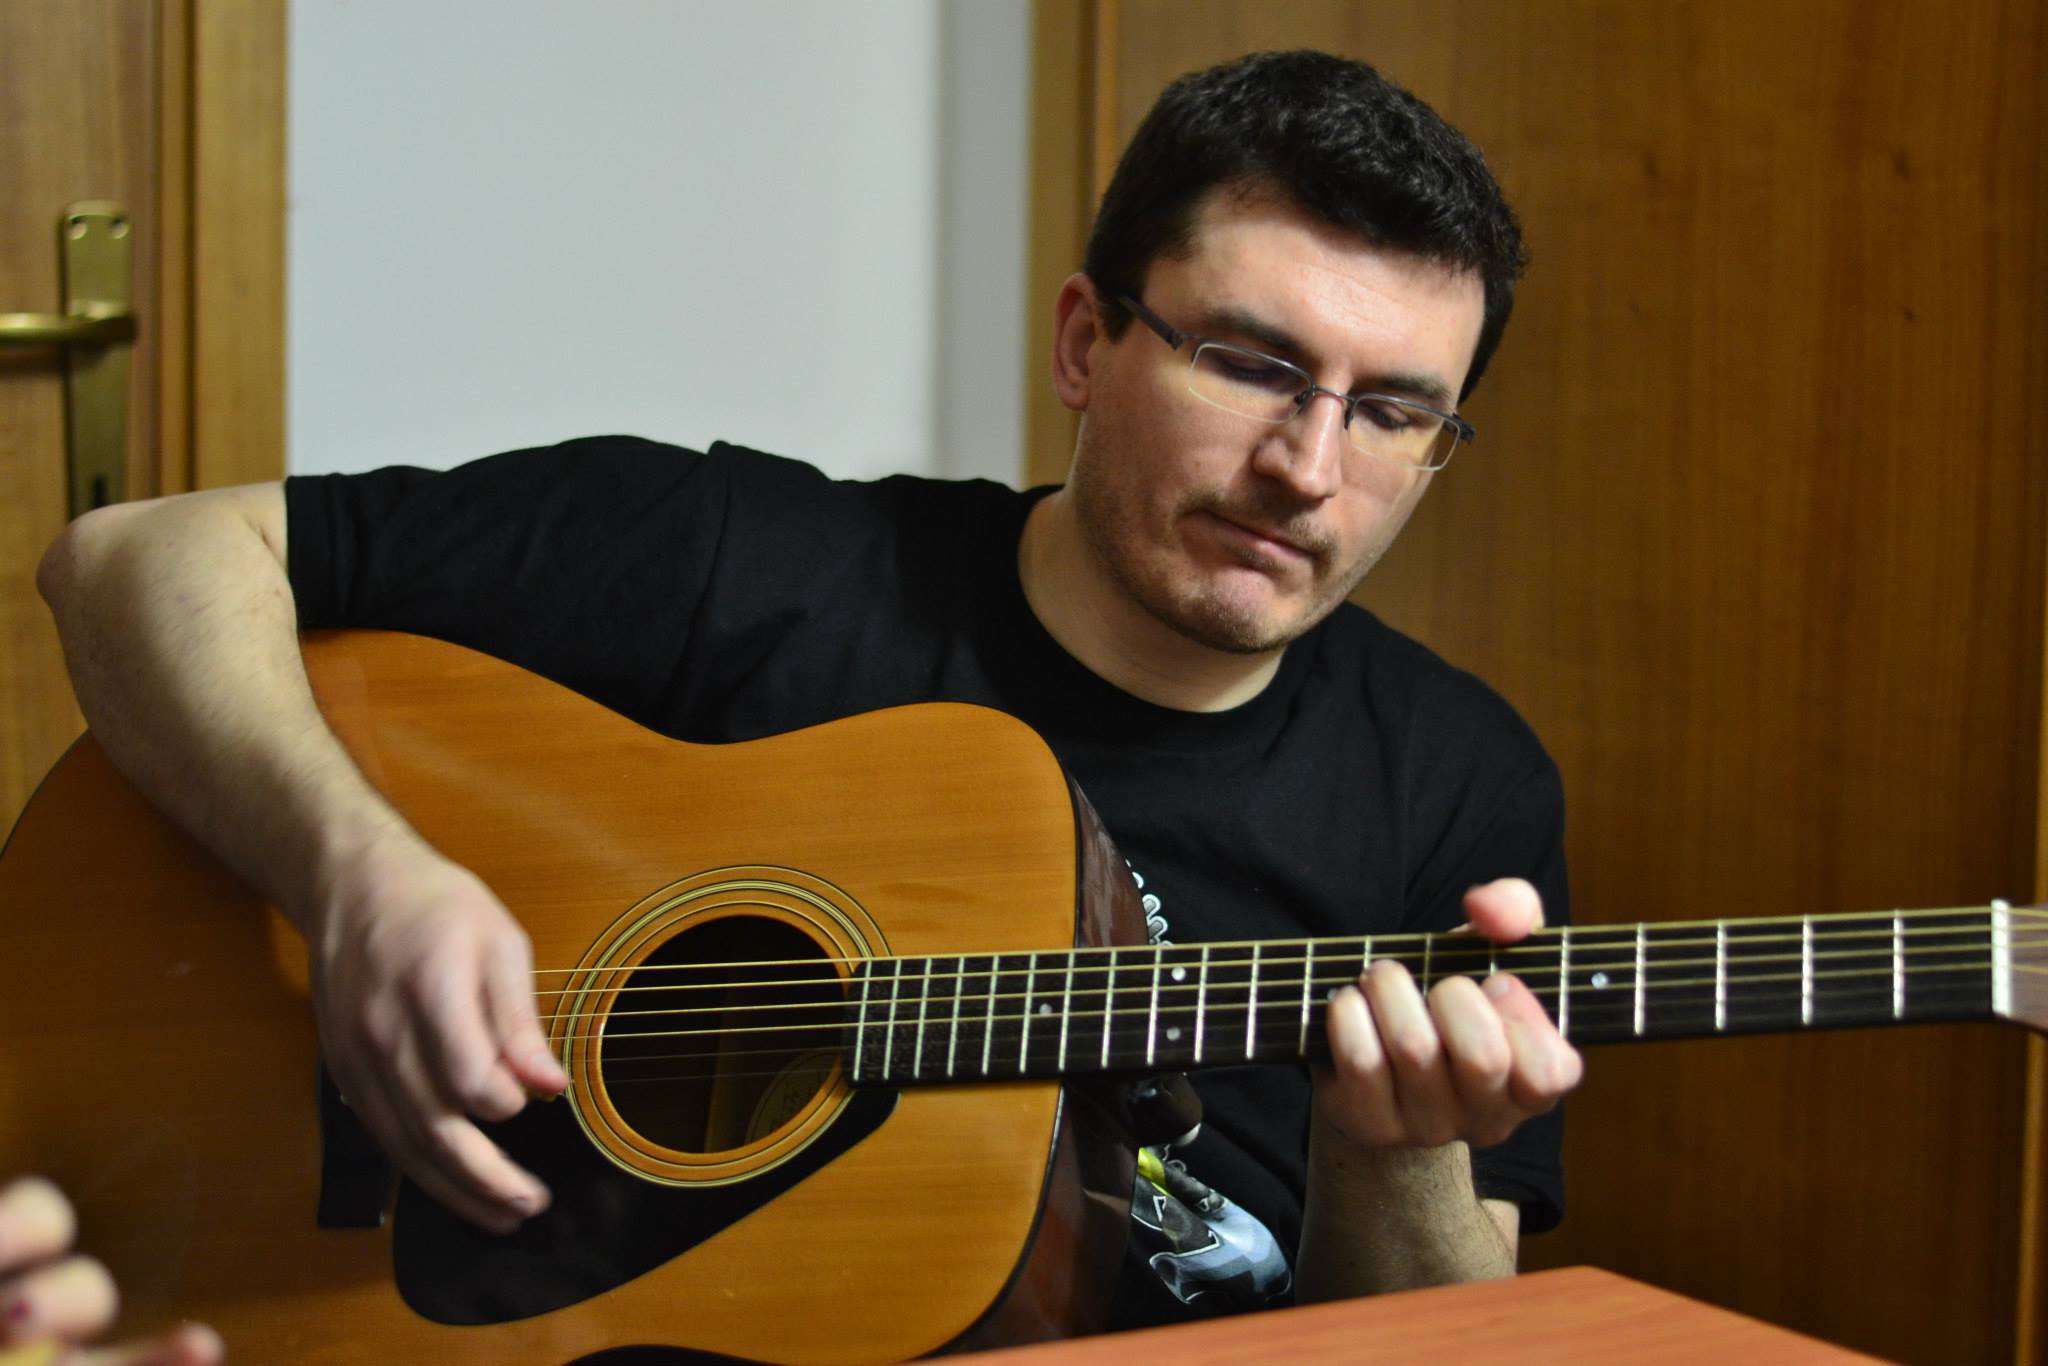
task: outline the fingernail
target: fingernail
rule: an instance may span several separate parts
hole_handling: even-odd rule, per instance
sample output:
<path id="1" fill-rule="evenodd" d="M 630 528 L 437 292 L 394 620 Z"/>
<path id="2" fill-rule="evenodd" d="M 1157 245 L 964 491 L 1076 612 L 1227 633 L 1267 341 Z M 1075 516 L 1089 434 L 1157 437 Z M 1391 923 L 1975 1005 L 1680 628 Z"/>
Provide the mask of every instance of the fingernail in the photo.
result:
<path id="1" fill-rule="evenodd" d="M 1496 974 L 1486 979 L 1482 986 L 1483 994 L 1491 999 L 1498 1000 L 1507 996 L 1512 990 L 1511 980 L 1505 974 Z"/>

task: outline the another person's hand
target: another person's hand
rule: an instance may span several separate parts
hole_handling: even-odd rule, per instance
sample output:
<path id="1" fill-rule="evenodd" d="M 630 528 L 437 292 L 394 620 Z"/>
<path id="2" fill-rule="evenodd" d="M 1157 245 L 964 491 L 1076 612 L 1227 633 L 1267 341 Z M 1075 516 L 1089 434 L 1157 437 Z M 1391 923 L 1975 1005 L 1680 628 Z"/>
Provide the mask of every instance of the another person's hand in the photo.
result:
<path id="1" fill-rule="evenodd" d="M 431 1196 L 478 1226 L 505 1233 L 546 1206 L 550 1194 L 537 1178 L 513 1162 L 472 1121 L 509 1119 L 536 1093 L 559 1093 L 568 1081 L 547 1047 L 535 1006 L 530 940 L 479 878 L 436 853 L 406 831 L 344 862 L 324 879 L 320 902 L 297 915 L 309 941 L 315 1010 L 327 1063 L 340 1092 L 399 1167 Z"/>
<path id="2" fill-rule="evenodd" d="M 118 1299 L 113 1281 L 100 1263 L 69 1251 L 76 1224 L 71 1207 L 54 1185 L 41 1178 L 25 1176 L 0 1189 L 0 1366 L 57 1363 L 67 1366 L 214 1366 L 224 1355 L 219 1337 L 203 1325 L 187 1324 L 158 1339 L 82 1350 L 82 1346 L 103 1332 L 113 1319 Z"/>
<path id="3" fill-rule="evenodd" d="M 1321 1118 L 1354 1143 L 1370 1147 L 1436 1147 L 1458 1140 L 1482 1147 L 1503 1141 L 1522 1121 L 1551 1109 L 1581 1078 L 1584 1065 L 1526 986 L 1509 973 L 1495 973 L 1482 984 L 1464 976 L 1445 979 L 1424 995 L 1400 963 L 1382 959 L 1333 997 L 1327 1012 L 1332 1064 L 1318 1071 L 1317 1102 Z M 1518 941 L 1543 925 L 1542 902 L 1531 885 L 1521 879 L 1504 879 L 1472 889 L 1463 902 L 1473 931 L 1486 940 L 1504 944 Z"/>

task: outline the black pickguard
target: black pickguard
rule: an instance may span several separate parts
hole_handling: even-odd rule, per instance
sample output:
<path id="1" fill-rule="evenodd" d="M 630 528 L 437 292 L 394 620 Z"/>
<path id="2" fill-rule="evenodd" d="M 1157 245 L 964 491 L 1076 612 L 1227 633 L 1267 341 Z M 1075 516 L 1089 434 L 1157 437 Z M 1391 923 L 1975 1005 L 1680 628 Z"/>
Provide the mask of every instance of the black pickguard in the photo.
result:
<path id="1" fill-rule="evenodd" d="M 400 1184 L 392 1240 L 395 1285 L 408 1306 L 427 1319 L 452 1326 L 501 1323 L 556 1311 L 598 1295 L 654 1270 L 775 1199 L 876 1131 L 895 1108 L 896 1090 L 861 1087 L 831 1125 L 809 1147 L 782 1164 L 748 1180 L 720 1186 L 674 1187 L 644 1181 L 617 1167 L 593 1147 L 566 1102 L 532 1104 L 510 1122 L 481 1126 L 514 1160 L 540 1176 L 552 1191 L 553 1204 L 510 1236 L 491 1235 L 454 1216 L 407 1181 Z"/>

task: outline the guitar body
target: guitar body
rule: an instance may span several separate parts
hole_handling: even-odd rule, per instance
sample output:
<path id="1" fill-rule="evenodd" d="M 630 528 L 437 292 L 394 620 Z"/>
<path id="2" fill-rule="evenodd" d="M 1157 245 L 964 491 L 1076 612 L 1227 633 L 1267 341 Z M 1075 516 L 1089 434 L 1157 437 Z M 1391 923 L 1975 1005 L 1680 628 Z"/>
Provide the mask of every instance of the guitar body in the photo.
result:
<path id="1" fill-rule="evenodd" d="M 83 1240 L 120 1278 L 131 1330 L 197 1317 L 218 1326 L 237 1359 L 255 1362 L 567 1363 L 640 1346 L 677 1349 L 630 1360 L 873 1361 L 1071 1333 L 1100 1318 L 1125 1234 L 1131 1164 L 1103 1107 L 1050 1081 L 858 1091 L 788 1066 L 763 1082 L 699 1080 L 680 1112 L 648 1107 L 607 1081 L 585 1020 L 624 1005 L 632 971 L 690 944 L 726 944 L 725 962 L 798 946 L 829 986 L 864 961 L 902 955 L 1067 949 L 1078 942 L 1144 942 L 1125 870 L 1042 742 L 1021 724 L 986 709 L 937 704 L 869 715 L 744 745 L 692 746 L 662 738 L 541 679 L 475 653 L 413 637 L 350 633 L 308 640 L 307 661 L 323 710 L 368 776 L 434 845 L 481 875 L 531 933 L 544 1018 L 574 999 L 552 1028 L 579 1088 L 514 1120 L 578 1150 L 576 1174 L 541 1171 L 572 1210 L 507 1244 L 451 1226 L 408 1188 L 379 1227 L 321 1227 L 321 1196 L 375 1222 L 375 1164 L 350 1163 L 348 1112 L 321 1099 L 303 945 L 293 929 L 142 801 L 88 737 L 50 774 L 0 855 L 0 1174 L 37 1169 L 59 1179 L 80 1206 Z"/>

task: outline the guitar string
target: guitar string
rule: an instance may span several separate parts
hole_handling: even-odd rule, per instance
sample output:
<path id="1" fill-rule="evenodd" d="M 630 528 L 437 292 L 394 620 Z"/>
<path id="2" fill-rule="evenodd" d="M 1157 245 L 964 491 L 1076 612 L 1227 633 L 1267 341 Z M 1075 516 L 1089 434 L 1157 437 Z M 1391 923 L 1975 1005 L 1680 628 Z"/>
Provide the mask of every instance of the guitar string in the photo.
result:
<path id="1" fill-rule="evenodd" d="M 834 1019 L 810 1024 L 797 1023 L 733 1026 L 710 1029 L 636 1030 L 614 1033 L 599 1029 L 563 1032 L 551 1041 L 556 1046 L 598 1039 L 614 1044 L 644 1040 L 694 1038 L 725 1039 L 744 1034 L 787 1036 L 821 1031 L 842 1035 L 857 1028 L 887 1032 L 949 1028 L 957 1014 L 944 1011 L 951 998 L 941 1000 L 941 1010 L 923 1020 L 872 1020 L 860 1026 L 845 1016 L 851 1003 L 843 1000 L 807 1004 L 809 1010 L 835 1012 Z M 959 1024 L 971 1029 L 1054 1021 L 1149 1016 L 1154 1008 L 1150 1004 L 1104 1010 L 1050 1010 L 1034 1013 L 958 1016 Z M 1743 984 L 1831 979 L 1892 977 L 1890 973 L 1858 969 L 1835 969 L 1810 973 L 1768 974 L 1743 980 Z M 1973 962 L 1924 965 L 1917 971 L 1922 974 L 1987 971 L 1993 963 L 1988 959 Z M 1644 983 L 1644 991 L 1667 995 L 1677 989 L 1714 988 L 1713 979 L 1691 979 L 1664 983 Z M 1593 988 L 1586 1004 L 1598 1004 L 1597 996 L 1633 996 L 1634 985 L 1615 985 L 1606 989 Z M 1249 1012 L 1249 1003 L 1222 1002 L 1208 1008 L 1209 1015 Z M 1290 1000 L 1278 1018 L 1292 1019 L 1298 1006 Z M 1558 994 L 1557 987 L 1532 991 L 1538 998 Z M 2019 967 L 2014 970 L 2048 975 L 2048 968 Z M 1730 1009 L 1752 1007 L 1761 1003 L 1728 1001 Z M 1575 1005 L 1588 987 L 1571 987 Z M 1171 1005 L 1163 1008 L 1184 1013 L 1185 1005 Z M 675 1055 L 717 1057 L 716 1052 L 702 1055 Z M 920 1003 L 929 1010 L 930 1001 Z"/>
<path id="2" fill-rule="evenodd" d="M 766 1056 L 790 1057 L 791 1049 L 722 1049 L 712 1052 L 656 1054 L 608 1058 L 603 1065 L 605 1087 L 713 1080 L 699 1073 L 674 1073 L 652 1076 L 631 1076 L 617 1070 L 643 1063 L 689 1061 L 715 1061 L 723 1064 L 735 1059 Z M 971 1067 L 956 1075 L 939 1076 L 937 1066 L 909 1071 L 895 1068 L 873 1081 L 1003 1080 L 1025 1075 L 1022 1071 L 1007 1072 L 994 1067 L 986 1071 Z M 788 1065 L 764 1070 L 732 1070 L 721 1065 L 714 1078 L 721 1081 L 785 1076 L 792 1068 Z M 1156 1050 L 1158 1061 L 1146 1065 L 1180 1065 L 1189 1060 L 1190 1052 L 1183 1038 Z M 1291 1041 L 1275 1049 L 1269 1042 L 1264 1056 L 1254 1056 L 1253 1061 L 1282 1061 L 1302 1057 L 1299 1048 Z M 1144 1036 L 1133 1019 L 1122 1026 L 1110 1024 L 1113 1054 L 1120 1042 L 1131 1042 Z M 831 1064 L 798 1069 L 818 1072 L 822 1077 L 845 1069 L 845 1044 L 835 1047 Z M 1100 1055 L 1101 1033 L 1089 1030 L 1088 1045 L 1073 1051 L 1079 1060 Z M 1006 1031 L 1001 1041 L 1006 1051 L 1022 1041 L 1022 1030 Z M 1795 1033 L 1800 1029 L 1789 1024 L 1769 1026 L 1764 1032 Z M 1243 1055 L 1226 1051 L 1215 1056 L 1220 1060 L 1244 1061 Z M 997 1016 L 998 1025 L 1017 1024 L 1024 1016 Z M 893 1027 L 899 1034 L 916 1028 L 915 1023 L 901 1023 Z M 1031 1016 L 1032 1022 L 1047 1023 L 1057 1016 Z M 1111 1016 L 1133 1016 L 1144 1011 L 1113 1011 Z M 944 1026 L 945 1020 L 927 1022 L 926 1031 Z M 2048 977 L 2048 968 L 2022 969 Z M 1087 1012 L 1081 1018 L 1097 1019 L 1102 1012 Z M 1290 1038 L 1298 1038 L 1295 1025 L 1289 1023 Z M 1042 1059 L 1048 1055 L 1043 1047 L 1034 1055 Z M 1221 1007 L 1234 1014 L 1243 1007 Z M 582 1083 L 572 1080 L 570 1089 L 579 1089 Z M 1079 1072 L 1086 1069 L 1070 1066 L 1067 1070 Z M 1982 965 L 1958 965 L 1959 969 Z M 627 1037 L 659 1037 L 653 1034 Z M 886 1027 L 871 1024 L 871 1030 Z M 848 1025 L 833 1026 L 843 1031 Z"/>
<path id="3" fill-rule="evenodd" d="M 1034 974 L 1051 980 L 1047 988 L 976 994 L 965 989 L 972 979 L 1016 978 L 1028 975 L 1024 968 L 961 973 L 890 976 L 859 980 L 889 985 L 893 999 L 907 1004 L 929 994 L 915 987 L 920 981 L 961 983 L 960 989 L 941 992 L 939 1000 L 952 1003 L 1007 1001 L 1058 994 L 1145 991 L 1163 995 L 1198 993 L 1205 988 L 1204 982 L 1176 981 L 1156 984 L 1068 983 L 1065 971 L 1049 967 Z M 634 1009 L 556 1010 L 542 1014 L 545 1022 L 593 1018 L 619 1019 L 700 1014 L 731 1014 L 820 1008 L 816 1001 L 796 1001 L 749 1005 L 727 1001 L 720 1004 Z M 1741 973 L 1721 973 L 1722 985 L 1732 987 L 1759 981 L 1796 980 L 1798 975 L 1758 975 L 1751 970 L 1759 965 L 1809 961 L 1804 954 L 1744 956 L 1720 961 L 1723 968 L 1740 966 Z M 1571 988 L 1575 990 L 1633 989 L 1635 964 L 1632 958 L 1610 960 L 1574 959 L 1573 975 L 1621 973 L 1623 980 Z M 1981 943 L 1922 946 L 1899 956 L 1898 967 L 1925 972 L 1938 954 L 1983 952 Z M 1210 965 L 1212 974 L 1205 989 L 1223 991 L 1249 987 L 1249 978 L 1216 978 L 1215 969 L 1247 967 L 1249 962 Z M 1830 951 L 1816 950 L 1809 960 L 1815 964 L 1879 957 L 1880 950 Z M 785 986 L 837 987 L 843 983 L 837 980 L 793 983 L 726 983 L 728 994 Z M 1646 965 L 1662 970 L 1716 965 L 1717 959 L 1660 960 Z M 1421 985 L 1424 989 L 1455 976 L 1473 977 L 1475 973 L 1442 964 Z M 1310 976 L 1310 987 L 1338 987 L 1355 982 L 1357 974 Z M 1299 977 L 1263 976 L 1259 984 L 1283 993 L 1299 988 Z M 1665 990 L 1689 982 L 1661 980 L 1645 974 L 1645 990 Z M 1870 966 L 1864 975 L 1889 979 L 1896 975 L 1892 965 Z M 1260 962 L 1260 971 L 1306 960 L 1271 959 Z M 709 985 L 642 988 L 670 992 L 711 989 Z M 1135 964 L 1116 970 L 1145 975 L 1153 970 L 1147 965 Z M 1556 993 L 1556 986 L 1530 986 L 1537 995 Z M 2018 947 L 2048 947 L 2043 938 Z M 1837 969 L 1818 976 L 1839 976 L 1847 970 Z M 1075 975 L 1102 969 L 1075 969 Z M 913 985 L 907 996 L 899 984 Z M 613 994 L 621 996 L 634 989 L 624 988 Z"/>
<path id="4" fill-rule="evenodd" d="M 990 996 L 967 993 L 966 986 L 973 981 L 996 985 L 992 979 L 1030 977 L 1047 979 L 1048 987 L 992 994 L 997 1001 L 1065 991 L 1116 990 L 1111 974 L 1155 975 L 1169 966 L 1182 972 L 1183 980 L 1157 983 L 1155 987 L 1126 985 L 1122 990 L 1155 990 L 1166 993 L 1201 991 L 1205 983 L 1184 980 L 1191 968 L 1200 976 L 1199 962 L 1141 961 L 1073 967 L 992 966 L 984 969 L 878 975 L 845 979 L 836 977 L 752 982 L 736 981 L 599 988 L 539 994 L 618 997 L 637 992 L 723 991 L 728 997 L 741 992 L 778 990 L 791 987 L 824 988 L 870 982 L 876 989 L 887 983 L 895 1000 L 905 999 L 904 986 L 909 985 L 911 998 L 929 995 L 931 984 L 959 984 L 958 988 L 941 994 L 950 1001 L 986 1001 Z M 1644 965 L 1661 971 L 1717 966 L 1724 982 L 1734 984 L 1768 979 L 1750 971 L 1759 965 L 1810 961 L 1816 963 L 1895 958 L 1892 944 L 1868 948 L 1839 949 L 1816 946 L 1810 954 L 1738 954 L 1704 958 L 1645 958 Z M 810 1002 L 745 1005 L 727 1001 L 721 1004 L 620 1010 L 604 1009 L 581 1011 L 564 1008 L 542 1013 L 548 1022 L 597 1016 L 616 1018 L 817 1008 Z M 1984 931 L 1970 931 L 1970 942 L 1899 944 L 1896 965 L 1924 969 L 1938 955 L 1983 952 Z M 1485 948 L 1460 949 L 1438 955 L 1424 987 L 1454 976 L 1474 976 L 1482 963 L 1459 964 L 1458 956 L 1505 958 L 1505 954 L 1487 955 Z M 1622 973 L 1632 984 L 1637 964 L 1632 952 L 1609 958 L 1575 954 L 1572 965 L 1573 974 Z M 1253 966 L 1249 960 L 1210 961 L 1208 986 L 1217 989 L 1246 986 L 1247 979 L 1215 980 L 1215 973 Z M 1311 985 L 1340 986 L 1355 981 L 1359 974 L 1348 969 L 1337 975 L 1335 961 L 1322 960 L 1333 975 L 1311 975 Z M 1532 972 L 1514 963 L 1495 963 L 1498 970 L 1539 979 L 1543 973 L 1555 974 L 1557 959 Z M 1256 965 L 1262 974 L 1309 962 L 1307 958 L 1268 957 Z M 2048 937 L 2012 937 L 2013 952 L 2048 947 Z M 1871 976 L 1894 976 L 1892 962 L 1867 969 Z M 1268 978 L 1278 990 L 1292 985 L 1284 974 Z M 1675 985 L 1646 975 L 1647 987 L 1663 988 Z M 1103 978 L 1098 984 L 1072 980 L 1091 975 Z M 1557 988 L 1531 986 L 1539 994 Z M 943 955 L 923 962 L 936 962 L 955 955 Z M 876 963 L 921 961 L 881 959 Z"/>
<path id="5" fill-rule="evenodd" d="M 1988 917 L 1994 911 L 1992 905 L 1962 905 L 1909 911 L 1853 911 L 1839 915 L 1757 915 L 1736 920 L 1672 920 L 1639 926 L 1663 942 L 1715 942 L 1711 940 L 1668 940 L 1674 930 L 1744 930 L 1736 937 L 1751 943 L 1799 937 L 1746 933 L 1752 926 L 1813 926 L 1831 938 L 1850 938 L 1858 933 L 1840 927 L 1863 922 L 1883 922 L 1867 934 L 1888 937 L 1891 920 L 1931 920 L 1931 916 Z M 873 956 L 819 956 L 808 958 L 772 958 L 705 965 L 698 963 L 648 963 L 644 965 L 587 965 L 530 969 L 535 977 L 565 977 L 579 973 L 683 973 L 740 967 L 775 967 L 782 970 L 857 965 L 874 961 Z M 1536 952 L 1553 944 L 1597 946 L 1597 936 L 1619 936 L 1611 946 L 1633 946 L 1638 926 L 1547 926 L 1512 944 L 1500 944 L 1498 952 Z M 1414 949 L 1375 955 L 1401 959 L 1434 948 L 1485 948 L 1490 940 L 1451 932 L 1411 932 L 1371 936 L 1375 944 L 1416 944 Z M 1312 943 L 1318 948 L 1358 942 L 1363 935 L 1301 940 L 1207 940 L 1209 950 Z M 1085 944 L 1071 948 L 1043 948 L 1035 951 L 1081 956 L 1150 950 L 1149 944 Z M 2006 907 L 2007 916 L 2048 923 L 2048 908 Z M 1014 956 L 1035 950 L 1004 950 L 933 955 L 941 958 Z M 1952 930 L 1973 930 L 1979 926 L 1947 926 Z M 1179 948 L 1200 948 L 1200 944 L 1180 944 Z"/>
<path id="6" fill-rule="evenodd" d="M 986 959 L 992 967 L 903 974 L 891 979 L 913 984 L 1027 971 L 1026 967 L 994 967 L 994 960 L 1052 956 L 1057 961 L 1034 969 L 1047 974 L 1065 973 L 1067 961 L 1076 975 L 1145 970 L 1152 964 L 1144 955 L 1151 954 L 1163 965 L 1185 969 L 1200 964 L 1202 944 L 1173 946 L 1177 956 L 1167 957 L 1159 948 L 1124 946 L 1132 957 L 1121 961 L 1082 961 L 1082 955 L 1065 950 L 1017 951 L 1004 953 L 911 955 L 901 961 L 935 963 L 946 960 Z M 1553 969 L 1558 956 L 1553 945 L 1461 943 L 1435 945 L 1426 953 L 1372 953 L 1371 961 L 1417 962 L 1433 956 L 1447 962 L 1485 957 L 1502 971 L 1543 971 Z M 1889 931 L 1829 936 L 1815 945 L 1815 955 L 1854 956 L 1890 954 L 1895 941 L 1964 934 L 1978 941 L 1991 931 L 1982 925 L 1912 929 L 1896 935 Z M 735 984 L 729 976 L 695 983 L 661 981 L 645 986 L 600 986 L 593 984 L 535 991 L 536 998 L 605 993 L 716 991 Z M 1716 959 L 1669 958 L 1669 949 L 1719 945 L 1712 939 L 1645 941 L 1646 954 L 1654 955 L 1658 967 L 1694 965 Z M 1767 962 L 1772 956 L 1747 952 L 1755 946 L 1802 943 L 1800 936 L 1735 936 L 1725 944 L 1742 948 L 1742 954 L 1718 953 L 1728 961 Z M 1611 951 L 1619 955 L 1611 963 L 1634 963 L 1635 939 L 1575 945 L 1574 961 L 1590 962 L 1588 955 Z M 843 978 L 784 978 L 745 983 L 750 987 L 810 986 Z M 1332 959 L 1358 956 L 1361 939 L 1311 941 L 1333 949 Z M 1291 966 L 1308 960 L 1304 957 L 1277 956 L 1268 951 L 1259 960 L 1260 969 Z M 737 967 L 779 967 L 783 964 L 731 964 L 712 962 L 684 965 L 711 974 Z M 894 957 L 808 961 L 822 967 L 831 962 L 852 964 L 893 963 Z M 1211 968 L 1250 967 L 1250 958 L 1217 960 L 1209 944 Z M 624 966 L 602 970 L 606 976 L 633 976 L 644 969 Z M 1263 941 L 1264 949 L 1291 948 L 1310 941 Z M 2048 940 L 2014 937 L 2015 948 L 2039 947 Z M 1871 947 L 1834 947 L 1859 938 L 1874 941 Z M 1526 965 L 1529 959 L 1546 960 L 1533 970 Z M 1432 973 L 1433 977 L 1468 974 L 1462 969 L 1454 973 Z M 1518 957 L 1526 962 L 1499 962 Z"/>
<path id="7" fill-rule="evenodd" d="M 1565 941 L 1553 937 L 1537 944 L 1526 940 L 1504 945 L 1462 936 L 1389 936 L 1371 936 L 1374 949 L 1387 942 L 1419 938 L 1432 941 L 1418 949 L 1372 953 L 1372 959 L 1408 963 L 1433 955 L 1539 958 L 1556 955 Z M 669 964 L 621 964 L 579 969 L 536 969 L 534 975 L 585 972 L 592 976 L 664 975 L 688 971 L 717 973 L 746 968 L 811 969 L 897 961 L 891 956 Z M 1075 972 L 1123 971 L 1141 964 L 1103 960 L 1118 952 L 1135 956 L 1165 952 L 1163 946 L 1129 945 L 905 956 L 904 962 L 1048 956 L 1073 963 Z M 1887 952 L 1894 939 L 1930 938 L 1941 935 L 1984 935 L 1992 932 L 1987 922 L 1922 925 L 1894 932 L 1888 915 L 1883 926 L 1848 931 L 1833 926 L 1862 917 L 1843 917 L 1834 922 L 1816 921 L 1816 928 L 1830 923 L 1822 938 L 1831 946 L 1867 938 L 1883 945 L 1867 952 Z M 1262 949 L 1262 965 L 1287 965 L 1303 959 L 1271 956 L 1271 950 L 1315 947 L 1343 956 L 1351 945 L 1364 946 L 1364 936 L 1302 940 L 1212 942 L 1170 946 L 1176 957 L 1165 961 L 1186 967 L 1188 955 L 1256 948 Z M 1569 942 L 1575 956 L 1613 950 L 1632 960 L 1637 941 L 1634 927 L 1612 931 L 1614 938 L 1597 938 L 1610 927 L 1575 928 Z M 590 984 L 536 990 L 537 997 L 579 994 L 591 991 L 715 990 L 730 984 L 729 978 L 694 984 L 657 981 L 647 986 L 599 987 Z M 1673 948 L 1721 945 L 1720 937 L 1672 938 L 1653 931 L 1644 937 L 1644 949 L 1660 954 Z M 1726 936 L 1725 943 L 1744 947 L 1804 942 L 1805 935 L 1758 935 L 1737 933 Z M 814 976 L 755 983 L 761 986 L 814 985 L 821 979 Z M 942 980 L 951 975 L 978 976 L 986 972 L 960 970 L 955 974 L 913 974 L 903 981 Z M 1925 915 L 1988 915 L 1983 911 L 1921 913 Z M 1242 966 L 1248 960 L 1227 960 L 1219 966 Z M 1731 928 L 1758 922 L 1733 921 Z"/>

